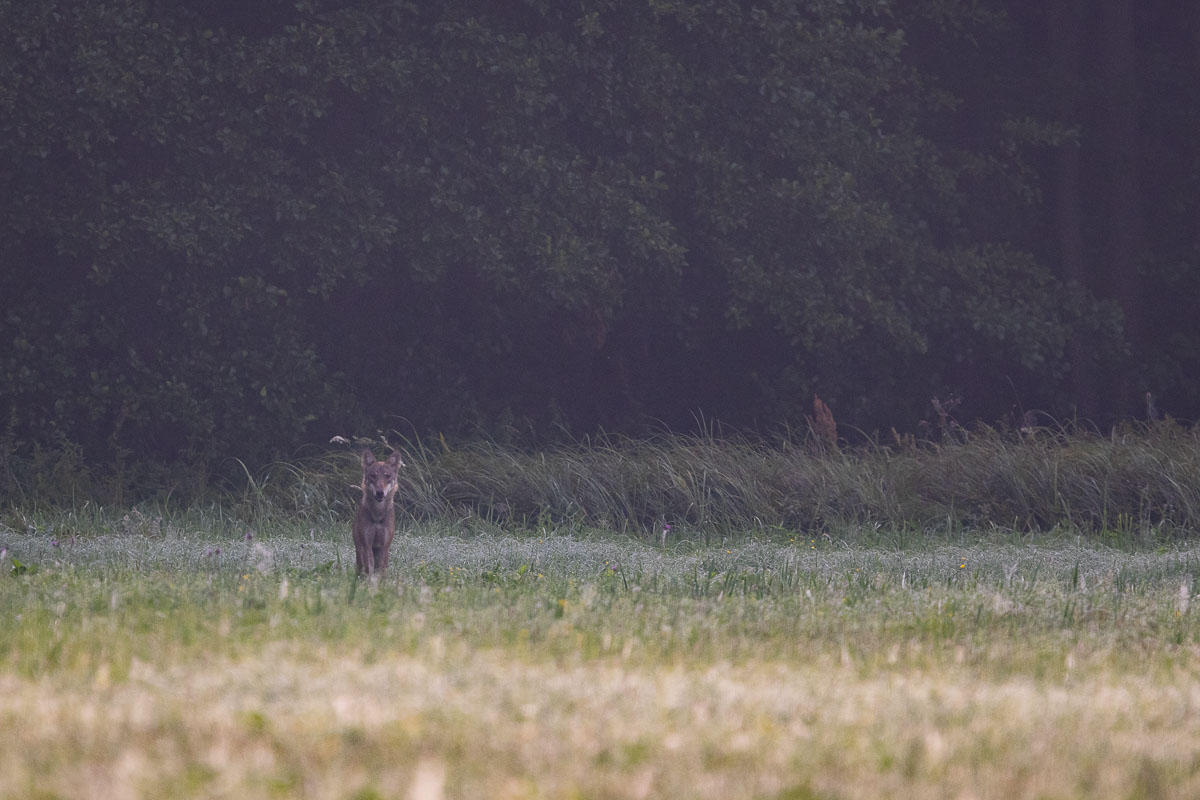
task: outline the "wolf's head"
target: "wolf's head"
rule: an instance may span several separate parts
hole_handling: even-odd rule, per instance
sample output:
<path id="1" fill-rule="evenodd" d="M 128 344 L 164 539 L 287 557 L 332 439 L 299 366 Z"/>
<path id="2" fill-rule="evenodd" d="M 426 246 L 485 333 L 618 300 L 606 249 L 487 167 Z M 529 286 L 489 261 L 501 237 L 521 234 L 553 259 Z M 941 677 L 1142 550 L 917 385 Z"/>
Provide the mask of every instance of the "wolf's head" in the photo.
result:
<path id="1" fill-rule="evenodd" d="M 388 458 L 382 462 L 376 461 L 372 453 L 368 450 L 362 454 L 364 500 L 379 505 L 384 505 L 391 502 L 397 488 L 397 472 L 399 467 L 403 465 L 398 452 L 392 452 Z"/>

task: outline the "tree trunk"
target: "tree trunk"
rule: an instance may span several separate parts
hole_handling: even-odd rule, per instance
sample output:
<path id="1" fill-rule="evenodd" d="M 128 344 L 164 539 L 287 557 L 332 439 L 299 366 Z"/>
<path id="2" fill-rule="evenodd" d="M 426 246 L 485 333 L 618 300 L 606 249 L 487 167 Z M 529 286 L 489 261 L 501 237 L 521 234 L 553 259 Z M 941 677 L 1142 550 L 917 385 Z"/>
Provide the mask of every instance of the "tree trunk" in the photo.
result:
<path id="1" fill-rule="evenodd" d="M 1096 291 L 1096 282 L 1089 273 L 1084 248 L 1080 142 L 1068 142 L 1058 149 L 1054 168 L 1055 226 L 1056 240 L 1063 279 L 1084 291 Z M 1079 95 L 1081 84 L 1081 29 L 1083 25 L 1084 0 L 1053 0 L 1048 6 L 1047 27 L 1053 72 L 1059 83 L 1057 106 L 1058 121 L 1067 126 L 1077 126 L 1079 122 Z M 1085 335 L 1077 332 L 1070 343 L 1072 401 L 1077 415 L 1093 420 L 1099 412 L 1095 358 Z"/>
<path id="2" fill-rule="evenodd" d="M 1139 112 L 1137 100 L 1137 67 L 1133 0 L 1101 0 L 1101 76 L 1104 82 L 1103 114 L 1100 119 L 1100 140 L 1103 148 L 1106 246 L 1106 264 L 1111 290 L 1125 317 L 1126 333 L 1135 360 L 1117 375 L 1112 387 L 1114 412 L 1123 416 L 1133 415 L 1138 407 L 1138 366 L 1144 359 L 1148 343 L 1144 341 L 1144 313 L 1139 269 L 1142 252 L 1143 227 L 1139 161 Z"/>

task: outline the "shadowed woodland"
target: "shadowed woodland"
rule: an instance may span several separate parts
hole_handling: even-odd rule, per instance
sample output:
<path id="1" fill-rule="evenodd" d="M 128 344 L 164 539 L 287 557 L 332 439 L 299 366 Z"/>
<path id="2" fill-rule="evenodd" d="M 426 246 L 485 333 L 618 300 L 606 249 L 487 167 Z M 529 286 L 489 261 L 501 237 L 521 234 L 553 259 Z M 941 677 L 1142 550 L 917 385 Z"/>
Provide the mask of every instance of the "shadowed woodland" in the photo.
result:
<path id="1" fill-rule="evenodd" d="M 995 1 L 723 2 L 271 2 L 0 2 L 0 170 L 0 431 L 7 459 L 69 448 L 91 463 L 207 464 L 234 457 L 253 467 L 343 434 L 386 431 L 539 445 L 564 436 L 690 429 L 713 418 L 742 430 L 804 425 L 817 392 L 835 413 L 843 436 L 916 430 L 954 402 L 962 423 L 1085 418 L 1100 426 L 1147 415 L 1147 391 L 1162 411 L 1185 420 L 1200 415 L 1200 318 L 1193 312 L 1200 281 L 1200 6 L 1155 0 L 1020 4 Z"/>

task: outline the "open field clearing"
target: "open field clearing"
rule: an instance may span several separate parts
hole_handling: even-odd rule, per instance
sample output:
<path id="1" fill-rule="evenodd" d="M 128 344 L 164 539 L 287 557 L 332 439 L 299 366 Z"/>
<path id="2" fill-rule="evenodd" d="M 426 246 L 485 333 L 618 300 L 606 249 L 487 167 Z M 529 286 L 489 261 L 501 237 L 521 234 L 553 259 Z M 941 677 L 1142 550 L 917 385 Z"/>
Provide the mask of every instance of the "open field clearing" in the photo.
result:
<path id="1" fill-rule="evenodd" d="M 350 537 L 341 529 L 245 530 L 136 518 L 84 524 L 0 528 L 0 605 L 0 797 L 604 798 L 1156 798 L 1200 796 L 1200 611 L 1193 604 L 1200 550 L 1188 544 L 1127 553 L 1070 540 L 1026 545 L 910 542 L 904 549 L 864 548 L 815 537 L 662 547 L 585 532 L 511 536 L 488 529 L 422 527 L 396 538 L 392 572 L 375 586 L 350 579 Z"/>

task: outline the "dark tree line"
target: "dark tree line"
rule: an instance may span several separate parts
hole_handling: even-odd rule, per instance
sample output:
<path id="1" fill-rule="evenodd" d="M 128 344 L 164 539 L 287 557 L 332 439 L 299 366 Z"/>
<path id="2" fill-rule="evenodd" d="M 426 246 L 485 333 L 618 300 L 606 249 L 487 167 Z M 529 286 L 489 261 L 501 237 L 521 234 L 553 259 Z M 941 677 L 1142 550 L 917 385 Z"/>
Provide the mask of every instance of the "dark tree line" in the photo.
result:
<path id="1" fill-rule="evenodd" d="M 742 426 L 800 422 L 818 391 L 843 421 L 865 429 L 912 428 L 935 396 L 962 395 L 962 415 L 993 420 L 1030 408 L 1105 421 L 1136 413 L 1146 390 L 1180 416 L 1199 411 L 1200 324 L 1191 309 L 1197 282 L 1200 13 L 1173 2 L 1055 0 L 1041 5 L 925 0 L 473 2 L 178 2 L 152 1 L 0 3 L 0 226 L 0 403 L 9 447 L 74 443 L 99 460 L 121 452 L 152 460 L 270 457 L 337 433 L 400 427 L 426 434 L 636 430 L 652 421 L 685 428 L 700 414 Z"/>

